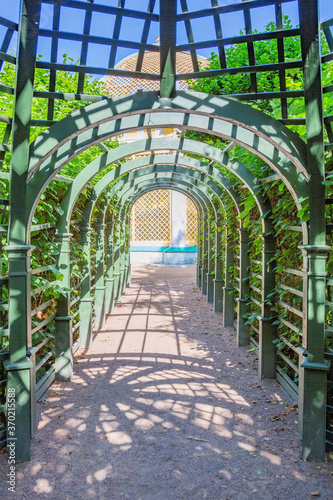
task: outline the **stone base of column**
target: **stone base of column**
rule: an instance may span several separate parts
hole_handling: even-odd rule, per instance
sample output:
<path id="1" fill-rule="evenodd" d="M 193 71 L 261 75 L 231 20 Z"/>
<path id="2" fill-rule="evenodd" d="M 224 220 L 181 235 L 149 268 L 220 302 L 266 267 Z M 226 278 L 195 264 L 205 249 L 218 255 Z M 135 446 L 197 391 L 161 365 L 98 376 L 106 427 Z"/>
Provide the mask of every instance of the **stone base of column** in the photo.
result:
<path id="1" fill-rule="evenodd" d="M 80 342 L 80 347 L 87 350 L 91 347 L 92 343 L 92 305 L 93 297 L 89 297 L 81 299 L 79 308 L 80 312 L 80 334 L 79 338 Z"/>
<path id="2" fill-rule="evenodd" d="M 55 318 L 56 328 L 55 357 L 55 379 L 61 381 L 70 381 L 73 374 L 73 365 L 72 342 L 72 320 L 71 316 L 62 317 L 58 316 Z"/>
<path id="3" fill-rule="evenodd" d="M 126 273 L 126 269 L 125 267 L 120 269 L 120 286 L 121 294 L 122 296 L 125 292 L 126 288 L 126 283 L 127 277 Z"/>
<path id="4" fill-rule="evenodd" d="M 202 268 L 201 271 L 201 290 L 203 295 L 207 295 L 207 275 L 208 269 Z"/>
<path id="5" fill-rule="evenodd" d="M 131 283 L 131 264 L 128 264 L 126 267 L 126 287 L 130 287 Z"/>
<path id="6" fill-rule="evenodd" d="M 214 277 L 214 273 L 207 273 L 207 302 L 209 303 L 213 303 L 214 299 L 214 282 L 213 284 Z"/>
<path id="7" fill-rule="evenodd" d="M 106 290 L 105 294 L 106 298 L 105 297 L 106 304 L 105 308 L 106 312 L 106 314 L 110 314 L 113 310 L 114 306 L 114 283 L 115 279 L 113 278 L 106 278 Z"/>
<path id="8" fill-rule="evenodd" d="M 115 303 L 120 303 L 121 301 L 121 276 L 120 272 L 118 273 L 114 273 L 114 297 Z"/>
<path id="9" fill-rule="evenodd" d="M 302 439 L 302 456 L 303 460 L 321 461 L 325 459 L 326 418 L 327 372 L 329 368 L 329 363 L 328 361 L 323 364 L 319 363 L 312 363 L 303 357 L 304 361 L 300 363 L 299 376 L 299 398 L 298 402 L 299 412 L 299 428 Z"/>
<path id="10" fill-rule="evenodd" d="M 258 355 L 259 361 L 258 363 L 259 379 L 267 378 L 272 379 L 276 378 L 276 348 L 273 342 L 276 338 L 276 332 L 275 327 L 272 323 L 272 319 L 259 316 L 259 350 Z"/>
<path id="11" fill-rule="evenodd" d="M 95 290 L 95 314 L 96 316 L 95 321 L 96 329 L 98 330 L 102 329 L 105 323 L 105 298 L 106 286 L 101 286 L 103 287 L 96 287 Z"/>
<path id="12" fill-rule="evenodd" d="M 196 269 L 196 285 L 201 288 L 201 265 L 199 264 L 197 264 Z"/>
<path id="13" fill-rule="evenodd" d="M 213 302 L 214 312 L 222 312 L 223 310 L 223 290 L 222 286 L 223 280 L 221 279 L 215 279 L 213 280 L 214 286 L 214 293 Z"/>
<path id="14" fill-rule="evenodd" d="M 10 456 L 11 449 L 15 450 L 15 462 L 30 461 L 30 451 L 31 429 L 32 425 L 31 418 L 31 392 L 36 389 L 30 385 L 30 371 L 33 366 L 30 360 L 27 357 L 24 361 L 10 363 L 9 359 L 4 361 L 4 367 L 7 372 L 7 413 L 8 419 L 12 408 L 15 412 L 15 427 L 7 432 L 7 444 L 8 456 Z"/>
<path id="15" fill-rule="evenodd" d="M 234 289 L 231 287 L 223 287 L 223 326 L 233 326 L 234 322 Z"/>
<path id="16" fill-rule="evenodd" d="M 249 345 L 250 341 L 250 325 L 245 323 L 248 321 L 246 316 L 249 311 L 248 300 L 246 299 L 238 299 L 237 327 L 237 346 L 244 346 Z"/>

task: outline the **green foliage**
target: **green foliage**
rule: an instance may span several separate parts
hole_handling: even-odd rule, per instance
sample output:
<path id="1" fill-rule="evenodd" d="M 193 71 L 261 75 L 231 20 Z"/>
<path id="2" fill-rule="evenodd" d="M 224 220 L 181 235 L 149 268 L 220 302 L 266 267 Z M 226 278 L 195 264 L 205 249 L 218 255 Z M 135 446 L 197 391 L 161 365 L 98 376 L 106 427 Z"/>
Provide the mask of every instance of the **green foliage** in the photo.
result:
<path id="1" fill-rule="evenodd" d="M 190 89 L 216 95 L 241 95 L 251 93 L 251 82 L 250 75 L 246 73 L 234 74 L 202 78 L 188 82 Z M 255 59 L 256 65 L 279 63 L 277 41 L 273 40 L 263 40 L 254 42 Z M 237 43 L 225 48 L 227 67 L 249 67 L 247 44 L 243 43 Z M 258 92 L 273 92 L 281 90 L 279 72 L 266 71 L 268 72 L 258 72 L 256 76 Z M 301 51 L 300 36 L 285 37 L 283 42 L 284 48 L 284 62 L 301 60 Z M 248 100 L 246 102 L 276 118 L 281 118 L 281 103 L 279 99 L 264 99 Z M 286 90 L 303 90 L 303 75 L 300 68 L 285 69 L 285 80 Z M 287 100 L 288 110 L 288 116 L 292 118 L 304 118 L 305 114 L 303 97 L 294 97 Z M 323 63 L 322 72 L 323 86 L 331 85 L 333 72 L 333 61 Z M 323 95 L 323 107 L 327 115 L 333 114 L 333 92 L 328 92 Z M 219 56 L 213 51 L 208 59 L 209 64 L 202 71 L 216 70 L 221 68 Z M 325 36 L 321 35 L 321 47 L 323 55 L 330 52 Z M 292 130 L 297 131 L 302 137 L 307 133 L 304 125 L 290 126 Z M 283 29 L 292 29 L 291 21 L 287 16 L 283 16 Z M 276 24 L 272 22 L 265 27 L 265 32 L 271 32 L 276 30 Z M 244 34 L 241 30 L 240 34 Z"/>
<path id="2" fill-rule="evenodd" d="M 219 76 L 199 79 L 189 82 L 190 89 L 218 95 L 237 95 L 246 94 L 251 92 L 251 83 L 250 74 L 244 73 Z M 277 41 L 275 39 L 254 42 L 255 60 L 257 65 L 262 65 L 275 63 L 279 63 L 278 56 Z M 227 67 L 244 67 L 249 66 L 247 43 L 238 43 L 226 48 L 225 51 Z M 266 71 L 257 73 L 257 82 L 258 92 L 272 92 L 280 90 L 279 72 Z M 284 47 L 285 61 L 301 60 L 301 50 L 299 37 L 286 37 L 284 40 Z M 253 106 L 271 114 L 276 117 L 280 117 L 280 108 L 279 103 L 271 100 L 261 99 L 262 100 L 250 101 Z M 286 85 L 288 90 L 297 90 L 302 87 L 302 78 L 300 70 L 288 69 L 286 72 Z M 220 62 L 219 57 L 216 53 L 211 53 L 208 66 L 203 70 L 213 70 L 220 69 Z M 283 28 L 288 29 L 292 27 L 288 17 L 284 16 Z M 272 22 L 267 25 L 265 31 L 271 32 L 276 30 L 276 25 Z M 241 30 L 240 34 L 244 34 Z"/>
<path id="3" fill-rule="evenodd" d="M 309 218 L 307 200 L 303 200 L 301 209 L 297 209 L 289 191 L 280 179 L 258 187 L 258 192 L 271 203 L 272 209 L 265 217 L 269 217 L 274 229 L 277 247 L 276 253 L 271 259 L 275 266 L 277 286 L 263 299 L 273 305 L 278 335 L 276 342 L 277 347 L 297 364 L 297 355 L 285 345 L 282 338 L 297 346 L 301 339 L 302 320 L 285 306 L 277 303 L 276 298 L 294 308 L 302 311 L 302 298 L 281 287 L 285 286 L 301 290 L 303 278 L 289 270 L 302 271 L 303 261 L 300 246 L 302 242 L 302 233 L 296 230 L 302 223 L 307 223 Z M 219 170 L 231 180 L 241 199 L 241 211 L 239 215 L 230 196 L 226 192 L 221 196 L 219 212 L 223 214 L 224 225 L 220 229 L 222 233 L 221 248 L 230 240 L 235 256 L 234 263 L 229 269 L 234 286 L 238 287 L 239 245 L 239 223 L 249 231 L 251 268 L 249 275 L 250 285 L 260 290 L 262 239 L 262 220 L 254 196 L 243 188 L 239 179 L 221 166 Z M 32 243 L 35 247 L 32 257 L 32 268 L 48 266 L 45 272 L 33 275 L 32 284 L 33 289 L 41 288 L 41 292 L 34 295 L 32 307 L 37 307 L 50 299 L 53 301 L 43 314 L 33 319 L 33 327 L 55 312 L 55 300 L 70 291 L 63 284 L 56 268 L 59 249 L 54 237 L 55 228 L 45 230 L 37 230 L 32 233 Z M 97 175 L 83 191 L 78 199 L 72 215 L 71 231 L 73 235 L 71 247 L 71 287 L 75 287 L 81 282 L 82 268 L 86 263 L 86 256 L 80 243 L 80 223 L 82 219 L 84 206 L 94 184 L 105 174 L 106 170 Z M 242 95 L 251 93 L 251 79 L 248 73 L 198 79 L 189 83 L 190 89 L 217 95 Z M 44 192 L 36 209 L 33 224 L 56 224 L 61 211 L 60 204 L 68 188 L 65 182 L 53 181 Z M 272 175 L 272 170 L 265 162 L 241 146 L 237 146 L 230 152 L 240 161 L 259 179 Z M 98 146 L 93 145 L 72 160 L 62 169 L 61 174 L 73 179 L 92 161 L 103 153 Z M 256 65 L 279 63 L 277 40 L 254 41 Z M 232 44 L 226 50 L 227 67 L 245 67 L 249 65 L 247 44 Z M 280 76 L 278 72 L 260 72 L 256 75 L 258 92 L 274 92 L 280 90 Z M 66 99 L 54 99 L 54 119 L 59 120 L 89 103 L 85 101 Z M 77 92 L 78 72 L 57 71 L 56 91 L 71 94 Z M 277 99 L 247 100 L 246 102 L 276 118 L 281 118 L 281 101 Z M 300 37 L 285 37 L 284 42 L 284 58 L 285 62 L 301 60 Z M 186 137 L 213 145 L 222 150 L 231 141 L 194 131 L 186 131 Z M 286 90 L 297 90 L 304 89 L 301 69 L 286 69 L 285 74 Z M 288 98 L 288 117 L 304 118 L 304 98 Z M 32 119 L 46 120 L 48 104 L 46 99 L 33 98 Z M 104 82 L 88 76 L 85 80 L 84 93 L 92 95 L 104 94 Z M 0 115 L 11 117 L 13 112 L 13 97 L 10 93 L 0 92 Z M 50 72 L 38 67 L 35 78 L 35 91 L 48 91 Z M 0 74 L 0 82 L 5 86 L 14 87 L 15 71 L 13 64 L 5 63 Z M 325 183 L 328 198 L 332 196 L 333 166 L 332 153 L 326 152 L 327 177 Z M 250 301 L 250 307 L 246 319 L 249 324 L 258 326 L 260 306 Z M 333 72 L 333 61 L 323 64 L 323 85 L 331 85 Z M 54 323 L 34 335 L 34 343 L 38 343 L 46 336 L 53 338 Z M 333 114 L 333 102 L 332 91 L 324 94 L 324 109 L 327 114 Z M 98 216 L 104 210 L 105 196 L 101 196 L 90 222 L 94 225 Z M 218 56 L 212 52 L 207 70 L 220 69 L 220 61 Z M 117 200 L 107 208 L 107 213 L 115 216 L 115 230 L 119 225 L 119 212 L 114 210 Z M 3 158 L 3 170 L 9 173 L 10 155 L 8 151 Z M 209 221 L 214 241 L 215 219 L 213 213 L 209 213 Z M 263 300 L 261 294 L 253 289 L 251 294 L 261 306 Z M 0 185 L 5 197 L 8 192 L 8 182 L 0 179 Z M 42 131 L 42 127 L 34 127 L 31 134 L 31 142 Z M 294 333 L 281 319 L 289 322 L 300 329 L 300 333 Z M 5 123 L 0 123 L 0 137 L 4 137 L 8 129 Z M 328 259 L 328 270 L 333 275 L 333 252 Z M 110 149 L 117 146 L 117 142 L 110 139 L 103 142 Z M 305 126 L 290 127 L 304 137 Z M 269 23 L 266 28 L 266 33 L 276 30 L 275 23 Z M 329 48 L 322 37 L 322 52 L 328 54 Z M 290 374 L 290 368 L 280 359 L 278 364 Z M 285 16 L 283 28 L 291 28 L 290 20 Z M 220 251 L 220 259 L 225 265 L 225 252 Z M 71 291 L 71 299 L 80 293 L 77 289 Z M 333 224 L 333 213 L 328 212 L 328 219 Z M 64 54 L 64 62 L 75 62 Z M 207 163 L 208 159 L 188 154 Z M 327 318 L 328 324 L 332 324 L 330 310 Z M 202 245 L 203 236 L 201 227 L 199 241 Z M 206 268 L 208 255 L 202 256 Z M 92 233 L 92 246 L 95 241 L 96 233 Z M 92 250 L 92 262 L 94 265 L 95 255 Z M 4 254 L 3 266 L 8 265 Z M 7 214 L 1 222 L 7 223 Z M 10 144 L 10 136 L 4 142 Z M 214 261 L 214 251 L 210 256 Z M 75 305 L 70 312 L 75 313 Z"/>
<path id="4" fill-rule="evenodd" d="M 293 345 L 299 345 L 301 339 L 302 319 L 291 311 L 276 303 L 276 298 L 302 312 L 302 297 L 280 288 L 281 284 L 302 291 L 302 278 L 299 274 L 303 266 L 303 256 L 299 247 L 302 243 L 302 234 L 299 230 L 302 223 L 307 223 L 309 219 L 308 199 L 302 200 L 302 208 L 297 208 L 291 195 L 284 183 L 278 180 L 261 185 L 259 190 L 262 196 L 270 201 L 272 208 L 271 213 L 264 215 L 269 217 L 274 229 L 277 250 L 271 261 L 275 267 L 277 287 L 265 299 L 272 304 L 276 317 L 277 335 L 277 347 L 297 365 L 297 354 L 281 340 L 282 336 Z M 262 248 L 261 231 L 261 219 L 253 195 L 246 190 L 239 189 L 239 193 L 242 200 L 242 211 L 238 217 L 250 232 L 250 257 L 252 261 L 250 272 L 250 285 L 260 289 L 261 265 L 255 264 L 253 260 L 260 261 Z M 242 100 L 242 95 L 252 93 L 250 74 L 226 75 L 199 79 L 189 82 L 190 89 L 216 95 L 239 95 Z M 265 162 L 241 146 L 236 146 L 229 154 L 241 161 L 259 180 L 275 174 Z M 256 65 L 279 63 L 276 39 L 254 42 Z M 225 49 L 227 67 L 243 67 L 249 66 L 247 44 L 233 44 Z M 279 72 L 260 72 L 256 75 L 258 92 L 273 92 L 281 90 Z M 279 99 L 246 100 L 247 103 L 269 114 L 275 118 L 281 118 L 281 103 Z M 301 59 L 300 37 L 285 37 L 284 42 L 284 61 L 296 61 Z M 235 221 L 235 207 L 226 194 L 222 200 L 226 208 L 226 222 L 229 235 L 232 235 L 236 253 L 238 248 L 238 240 L 237 227 L 231 225 L 231 219 Z M 301 69 L 286 69 L 285 74 L 286 90 L 303 90 L 303 77 Z M 229 145 L 229 141 L 191 130 L 186 136 L 192 139 L 205 142 L 221 149 Z M 303 118 L 305 114 L 304 100 L 300 97 L 287 99 L 288 118 Z M 326 179 L 327 197 L 332 197 L 333 187 L 333 157 L 331 152 L 326 152 Z M 323 85 L 331 85 L 333 72 L 333 61 L 323 63 L 322 74 Z M 250 311 L 247 316 L 247 323 L 258 326 L 257 322 L 260 309 L 249 300 Z M 325 114 L 329 115 L 333 114 L 333 92 L 326 92 L 323 96 Z M 209 64 L 203 71 L 220 69 L 220 61 L 217 54 L 212 53 L 209 59 Z M 234 285 L 238 287 L 238 260 L 236 255 L 234 266 L 229 269 Z M 280 357 L 277 363 L 297 382 L 294 372 Z M 297 132 L 303 137 L 306 133 L 305 126 L 290 126 L 292 130 Z M 327 211 L 328 223 L 333 224 L 333 206 L 328 206 Z M 232 180 L 236 189 L 241 183 L 221 167 L 224 174 Z M 323 35 L 321 41 L 323 54 L 331 52 Z M 328 258 L 328 271 L 333 275 L 333 251 Z M 300 333 L 296 333 L 278 318 L 282 318 L 299 329 Z M 251 294 L 260 304 L 263 298 L 253 288 Z M 292 28 L 290 20 L 285 16 L 283 28 Z M 273 22 L 266 26 L 266 32 L 274 31 L 276 27 Z M 328 244 L 333 243 L 333 238 L 329 233 Z M 331 325 L 331 318 L 328 313 L 327 322 Z M 296 274 L 288 271 L 292 269 L 296 270 Z"/>
<path id="5" fill-rule="evenodd" d="M 64 286 L 62 280 L 62 275 L 57 268 L 57 260 L 59 253 L 59 247 L 55 239 L 55 226 L 59 218 L 63 213 L 60 204 L 68 189 L 69 184 L 58 180 L 53 180 L 43 193 L 34 213 L 33 226 L 47 224 L 54 227 L 43 229 L 34 229 L 31 235 L 31 243 L 34 247 L 31 260 L 32 269 L 47 268 L 43 271 L 32 275 L 31 286 L 34 291 L 32 298 L 32 309 L 40 307 L 52 300 L 50 305 L 32 316 L 32 328 L 37 328 L 40 323 L 46 320 L 56 312 L 56 302 L 60 295 L 67 295 L 71 290 Z M 71 287 L 75 287 L 81 280 L 81 267 L 84 263 L 86 258 L 80 243 L 80 232 L 79 223 L 75 222 L 71 228 L 73 235 L 71 246 Z M 88 164 L 104 153 L 99 147 L 93 145 L 71 160 L 61 171 L 61 175 L 74 179 Z M 65 95 L 65 99 L 55 99 L 53 112 L 54 120 L 61 120 L 74 111 L 91 103 L 79 100 L 73 100 Z M 66 71 L 57 71 L 56 92 L 74 95 L 77 91 L 78 73 Z M 47 337 L 51 339 L 38 353 L 37 362 L 54 346 L 53 334 L 55 327 L 54 321 L 50 321 L 46 326 L 33 334 L 33 345 L 37 345 Z M 100 95 L 104 93 L 105 82 L 88 75 L 85 78 L 85 84 L 84 93 L 91 95 Z M 48 99 L 34 98 L 32 108 L 32 119 L 39 120 L 47 120 Z M 15 81 L 15 66 L 5 61 L 0 76 L 0 83 L 9 89 L 14 87 Z M 39 91 L 48 91 L 50 74 L 49 70 L 37 68 L 35 72 L 34 90 Z M 10 93 L 0 92 L 0 115 L 11 117 L 13 113 L 14 98 Z M 77 221 L 82 220 L 83 208 L 91 190 L 88 185 L 83 191 L 76 203 L 72 216 Z M 6 124 L 0 122 L 0 137 L 6 144 L 11 144 L 11 137 Z M 10 172 L 10 153 L 6 152 L 2 157 L 2 171 Z M 1 197 L 8 197 L 9 184 L 7 180 L 0 180 Z M 45 128 L 39 127 L 33 127 L 30 133 L 30 141 L 34 140 Z M 6 274 L 8 263 L 5 251 L 2 256 L 2 275 Z M 119 144 L 116 140 L 108 139 L 103 142 L 110 150 Z M 53 356 L 38 373 L 37 379 L 41 377 L 53 361 Z M 105 173 L 106 169 L 93 180 L 91 184 L 96 183 Z M 7 289 L 2 287 L 2 300 L 7 299 Z M 2 217 L 1 224 L 8 223 L 8 212 Z M 81 292 L 77 289 L 71 292 L 72 300 Z M 75 63 L 64 54 L 64 63 Z M 2 246 L 6 245 L 6 238 L 3 232 Z M 78 305 L 72 307 L 70 313 L 74 314 Z M 2 319 L 3 324 L 7 321 L 4 313 Z M 112 164 L 107 170 L 113 169 Z M 0 348 L 7 344 L 3 342 Z"/>

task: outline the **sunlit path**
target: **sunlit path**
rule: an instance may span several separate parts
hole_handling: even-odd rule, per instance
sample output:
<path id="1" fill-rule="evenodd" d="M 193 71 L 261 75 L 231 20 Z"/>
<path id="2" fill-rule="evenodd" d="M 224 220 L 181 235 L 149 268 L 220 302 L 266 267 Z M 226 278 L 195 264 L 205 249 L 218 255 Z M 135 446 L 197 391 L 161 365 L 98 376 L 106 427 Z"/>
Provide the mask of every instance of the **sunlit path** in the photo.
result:
<path id="1" fill-rule="evenodd" d="M 255 355 L 246 348 L 235 348 L 235 329 L 223 329 L 220 314 L 214 314 L 195 285 L 194 268 L 145 267 L 133 269 L 132 285 L 107 321 L 106 328 L 96 334 L 93 347 L 87 354 L 78 355 L 72 383 L 54 383 L 38 405 L 40 414 L 38 431 L 32 443 L 32 458 L 30 463 L 17 465 L 18 487 L 17 498 L 86 499 L 172 500 L 177 499 L 260 499 L 311 498 L 311 492 L 319 492 L 323 498 L 330 498 L 332 485 L 329 465 L 300 462 L 301 447 L 296 431 L 297 414 L 290 399 L 274 381 L 257 382 Z M 1 470 L 0 498 L 6 498 L 5 465 Z"/>

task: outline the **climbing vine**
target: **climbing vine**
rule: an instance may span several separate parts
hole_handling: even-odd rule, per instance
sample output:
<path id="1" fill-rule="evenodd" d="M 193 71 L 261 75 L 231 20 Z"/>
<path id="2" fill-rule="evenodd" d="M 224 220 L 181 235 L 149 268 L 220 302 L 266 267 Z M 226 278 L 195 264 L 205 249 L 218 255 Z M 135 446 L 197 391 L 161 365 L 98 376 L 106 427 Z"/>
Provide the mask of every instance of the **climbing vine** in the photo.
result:
<path id="1" fill-rule="evenodd" d="M 247 150 L 236 145 L 229 153 L 247 166 L 257 179 L 263 179 L 257 192 L 270 201 L 271 212 L 267 214 L 273 226 L 276 243 L 276 252 L 273 258 L 276 276 L 276 287 L 266 300 L 271 301 L 277 331 L 276 346 L 279 354 L 278 364 L 283 372 L 287 373 L 296 385 L 298 381 L 297 371 L 293 368 L 298 365 L 297 347 L 301 345 L 302 335 L 303 301 L 303 255 L 300 247 L 302 243 L 302 225 L 307 224 L 309 218 L 307 199 L 300 200 L 303 206 L 298 210 L 290 193 L 284 184 L 274 173 L 266 163 Z M 247 314 L 247 322 L 254 327 L 254 340 L 259 339 L 255 331 L 262 301 L 260 280 L 261 272 L 262 231 L 261 220 L 253 195 L 241 187 L 238 179 L 233 178 L 233 182 L 242 200 L 242 211 L 238 218 L 250 234 L 250 256 L 249 285 L 251 290 L 249 304 L 250 310 Z M 277 99 L 249 101 L 245 96 L 251 92 L 250 75 L 224 75 L 214 77 L 204 78 L 189 82 L 190 89 L 218 95 L 234 95 L 275 118 L 281 118 L 281 102 Z M 278 62 L 277 44 L 275 40 L 254 42 L 256 64 L 266 64 Z M 224 49 L 228 67 L 249 65 L 247 44 L 236 44 Z M 279 72 L 257 73 L 258 92 L 271 92 L 279 90 Z M 300 37 L 288 37 L 283 40 L 286 60 L 301 60 Z M 221 149 L 231 145 L 229 141 L 191 130 L 187 135 L 191 139 L 205 142 Z M 287 90 L 301 90 L 303 86 L 303 77 L 301 69 L 288 69 L 285 73 Z M 306 117 L 303 97 L 288 98 L 288 116 L 295 119 Z M 333 156 L 328 150 L 325 154 L 327 175 L 325 183 L 327 190 L 327 198 L 333 198 L 332 174 Z M 333 66 L 332 62 L 325 62 L 322 77 L 324 85 L 330 85 Z M 212 52 L 206 70 L 220 69 L 220 57 Z M 333 107 L 333 93 L 325 93 L 324 98 L 324 110 L 331 115 Z M 234 288 L 238 289 L 238 257 L 236 253 L 232 270 Z M 305 138 L 306 131 L 304 125 L 288 126 Z M 229 234 L 233 235 L 235 249 L 238 249 L 238 237 L 235 228 L 229 227 Z M 328 272 L 332 276 L 333 268 L 333 251 L 328 257 Z M 329 53 L 329 49 L 326 39 L 322 36 L 322 54 Z M 328 223 L 333 224 L 332 203 L 327 208 Z M 292 28 L 290 20 L 284 16 L 283 28 Z M 275 23 L 269 23 L 266 28 L 266 32 L 277 30 Z M 332 326 L 332 312 L 328 309 L 327 318 L 328 326 Z M 331 232 L 328 232 L 328 244 L 332 244 Z M 224 196 L 223 201 L 228 208 L 228 197 Z M 331 300 L 331 293 L 329 287 L 327 300 Z M 225 176 L 233 177 L 224 169 Z M 327 349 L 331 345 L 327 337 Z"/>

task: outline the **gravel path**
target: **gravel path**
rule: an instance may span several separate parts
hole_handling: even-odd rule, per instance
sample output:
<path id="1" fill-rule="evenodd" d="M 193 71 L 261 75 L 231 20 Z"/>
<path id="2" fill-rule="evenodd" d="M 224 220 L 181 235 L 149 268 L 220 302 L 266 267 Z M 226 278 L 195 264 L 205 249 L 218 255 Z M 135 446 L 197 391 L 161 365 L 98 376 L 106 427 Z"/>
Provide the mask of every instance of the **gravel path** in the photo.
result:
<path id="1" fill-rule="evenodd" d="M 92 348 L 87 354 L 79 353 L 76 358 L 75 373 L 72 383 L 54 383 L 38 404 L 39 429 L 32 443 L 32 458 L 30 463 L 17 464 L 17 493 L 8 492 L 6 484 L 8 468 L 6 455 L 0 455 L 0 498 L 40 499 L 181 500 L 309 499 L 317 497 L 333 500 L 333 461 L 328 457 L 328 463 L 303 463 L 300 458 L 301 449 L 297 429 L 297 410 L 290 399 L 275 381 L 257 381 L 256 356 L 246 348 L 236 348 L 234 328 L 223 328 L 220 314 L 215 313 L 195 285 L 195 267 L 156 267 L 133 267 L 132 285 L 107 321 L 105 329 L 97 334 Z"/>

